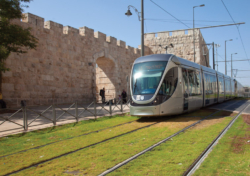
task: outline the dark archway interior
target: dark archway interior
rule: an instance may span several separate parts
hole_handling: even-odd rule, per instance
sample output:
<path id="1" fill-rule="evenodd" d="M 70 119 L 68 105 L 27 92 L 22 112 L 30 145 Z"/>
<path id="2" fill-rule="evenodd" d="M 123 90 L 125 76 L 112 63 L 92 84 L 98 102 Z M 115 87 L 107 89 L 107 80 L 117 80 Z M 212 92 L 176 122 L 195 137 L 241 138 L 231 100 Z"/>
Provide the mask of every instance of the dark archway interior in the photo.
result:
<path id="1" fill-rule="evenodd" d="M 115 65 L 113 61 L 107 58 L 103 57 L 96 59 L 96 65 L 97 63 L 96 70 L 96 82 L 97 100 L 101 100 L 101 98 L 99 95 L 100 89 L 104 89 L 102 88 L 105 87 L 105 95 L 106 101 L 112 99 L 117 98 L 116 92 L 117 76 L 118 76 L 115 70 Z"/>

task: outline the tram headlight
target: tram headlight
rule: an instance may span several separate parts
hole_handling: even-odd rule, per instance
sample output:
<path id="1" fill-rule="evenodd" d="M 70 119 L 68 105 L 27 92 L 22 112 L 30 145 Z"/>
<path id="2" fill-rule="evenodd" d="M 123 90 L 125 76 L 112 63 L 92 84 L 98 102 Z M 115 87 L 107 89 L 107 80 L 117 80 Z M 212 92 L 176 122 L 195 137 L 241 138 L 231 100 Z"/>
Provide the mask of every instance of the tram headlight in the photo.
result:
<path id="1" fill-rule="evenodd" d="M 158 103 L 158 99 L 157 98 L 151 103 L 153 104 L 157 104 Z"/>

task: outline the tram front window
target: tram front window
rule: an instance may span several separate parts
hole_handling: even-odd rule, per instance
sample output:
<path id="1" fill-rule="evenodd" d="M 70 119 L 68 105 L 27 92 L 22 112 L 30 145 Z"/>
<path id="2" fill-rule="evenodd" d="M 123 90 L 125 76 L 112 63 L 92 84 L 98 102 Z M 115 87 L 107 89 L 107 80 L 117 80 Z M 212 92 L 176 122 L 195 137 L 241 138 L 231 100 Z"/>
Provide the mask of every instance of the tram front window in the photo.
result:
<path id="1" fill-rule="evenodd" d="M 148 62 L 136 64 L 134 65 L 132 75 L 132 89 L 133 95 L 141 95 L 154 94 L 158 86 L 167 63 L 166 61 L 155 61 L 151 62 Z"/>

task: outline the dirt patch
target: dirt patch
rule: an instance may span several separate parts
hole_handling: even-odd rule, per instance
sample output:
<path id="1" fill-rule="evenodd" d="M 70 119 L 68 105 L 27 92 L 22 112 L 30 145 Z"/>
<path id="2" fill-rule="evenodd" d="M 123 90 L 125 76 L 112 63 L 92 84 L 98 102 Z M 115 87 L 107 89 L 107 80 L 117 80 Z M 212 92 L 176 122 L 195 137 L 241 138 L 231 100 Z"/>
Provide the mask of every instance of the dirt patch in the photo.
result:
<path id="1" fill-rule="evenodd" d="M 239 153 L 244 152 L 244 147 L 242 146 L 247 145 L 249 145 L 250 147 L 250 142 L 247 141 L 250 141 L 250 135 L 246 135 L 245 137 L 240 137 L 234 136 L 233 139 L 234 139 L 232 144 L 233 152 L 235 153 Z"/>
<path id="2" fill-rule="evenodd" d="M 202 110 L 195 111 L 181 115 L 184 116 L 206 116 L 213 113 L 217 111 L 218 110 L 208 109 L 200 109 Z"/>
<path id="3" fill-rule="evenodd" d="M 222 111 L 220 112 L 215 114 L 214 116 L 235 116 L 238 114 L 233 112 L 227 111 Z"/>
<path id="4" fill-rule="evenodd" d="M 250 115 L 242 115 L 243 117 L 244 122 L 248 124 L 249 126 L 250 124 Z"/>
<path id="5" fill-rule="evenodd" d="M 220 123 L 225 119 L 223 118 L 212 118 L 214 119 L 209 119 L 205 120 L 193 127 L 193 129 L 201 129 L 206 128 L 215 124 Z"/>
<path id="6" fill-rule="evenodd" d="M 181 128 L 185 128 L 185 127 L 190 125 L 198 121 L 199 120 L 201 119 L 198 117 L 182 117 L 180 118 L 174 118 L 164 122 L 158 123 L 160 124 L 155 125 L 155 127 L 167 127 L 171 129 Z"/>

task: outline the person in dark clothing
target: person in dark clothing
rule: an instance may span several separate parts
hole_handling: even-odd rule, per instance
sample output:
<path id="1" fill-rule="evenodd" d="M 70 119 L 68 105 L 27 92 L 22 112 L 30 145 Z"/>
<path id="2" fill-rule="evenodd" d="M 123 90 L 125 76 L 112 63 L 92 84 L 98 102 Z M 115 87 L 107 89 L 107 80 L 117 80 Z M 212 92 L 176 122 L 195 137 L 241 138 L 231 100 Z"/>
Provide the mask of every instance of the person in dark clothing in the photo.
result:
<path id="1" fill-rule="evenodd" d="M 0 92 L 0 108 L 6 108 L 6 103 L 5 102 L 2 98 L 2 92 Z"/>
<path id="2" fill-rule="evenodd" d="M 100 95 L 102 98 L 102 103 L 105 103 L 105 88 L 104 88 L 100 90 Z"/>
<path id="3" fill-rule="evenodd" d="M 122 95 L 121 93 L 123 103 L 126 103 L 127 94 L 125 90 L 123 89 Z"/>

